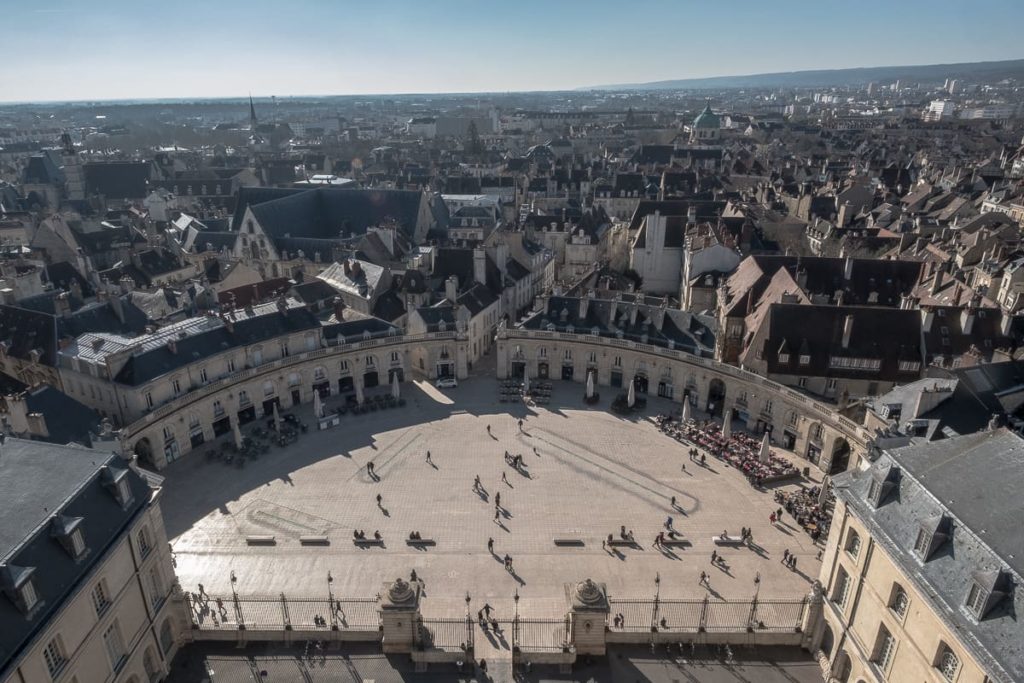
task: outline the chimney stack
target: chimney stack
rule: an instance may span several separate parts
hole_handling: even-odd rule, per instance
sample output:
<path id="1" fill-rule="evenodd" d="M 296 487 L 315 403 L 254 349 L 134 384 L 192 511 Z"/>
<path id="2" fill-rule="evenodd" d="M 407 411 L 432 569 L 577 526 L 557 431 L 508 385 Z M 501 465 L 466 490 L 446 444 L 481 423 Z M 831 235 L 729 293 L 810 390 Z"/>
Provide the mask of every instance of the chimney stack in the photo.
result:
<path id="1" fill-rule="evenodd" d="M 457 276 L 453 275 L 445 280 L 445 298 L 453 304 L 456 302 L 458 293 L 458 280 Z"/>
<path id="2" fill-rule="evenodd" d="M 853 258 L 848 256 L 845 260 L 844 267 L 844 279 L 847 281 L 851 280 L 852 277 L 854 261 Z"/>
<path id="3" fill-rule="evenodd" d="M 480 284 L 486 284 L 486 251 L 482 248 L 476 248 L 473 252 L 473 266 L 474 280 Z"/>
<path id="4" fill-rule="evenodd" d="M 844 349 L 849 348 L 849 345 L 852 333 L 853 321 L 853 314 L 849 314 L 845 316 L 843 329 L 842 346 Z"/>
<path id="5" fill-rule="evenodd" d="M 332 305 L 335 318 L 338 322 L 342 322 L 344 318 L 344 311 L 346 306 L 342 298 L 335 296 L 332 302 Z"/>

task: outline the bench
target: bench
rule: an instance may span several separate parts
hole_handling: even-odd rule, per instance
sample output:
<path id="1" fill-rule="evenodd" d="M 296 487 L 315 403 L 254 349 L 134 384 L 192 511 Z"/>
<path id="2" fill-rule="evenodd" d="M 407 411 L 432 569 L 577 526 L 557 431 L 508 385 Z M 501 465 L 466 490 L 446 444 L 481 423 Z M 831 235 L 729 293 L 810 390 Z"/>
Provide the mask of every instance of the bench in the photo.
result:
<path id="1" fill-rule="evenodd" d="M 353 539 L 354 545 L 362 547 L 371 546 L 383 546 L 384 542 L 383 539 L 378 539 L 371 537 L 363 539 Z"/>
<path id="2" fill-rule="evenodd" d="M 407 545 L 412 546 L 435 546 L 437 542 L 433 539 L 427 538 L 421 538 L 417 539 L 406 539 Z"/>
<path id="3" fill-rule="evenodd" d="M 253 535 L 246 537 L 246 543 L 249 545 L 272 545 L 276 544 L 276 537 L 272 535 Z"/>
<path id="4" fill-rule="evenodd" d="M 745 544 L 743 538 L 739 536 L 728 536 L 724 537 L 720 536 L 716 536 L 712 538 L 715 545 L 730 546 L 737 546 Z"/>
<path id="5" fill-rule="evenodd" d="M 680 537 L 675 538 L 665 538 L 662 544 L 667 547 L 683 547 L 692 545 L 691 542 Z"/>
<path id="6" fill-rule="evenodd" d="M 555 546 L 561 546 L 565 547 L 570 546 L 577 547 L 581 547 L 585 545 L 584 541 L 581 538 L 565 536 L 567 537 L 556 537 L 552 540 Z"/>
<path id="7" fill-rule="evenodd" d="M 301 545 L 328 545 L 331 543 L 326 535 L 302 535 L 299 540 Z"/>
<path id="8" fill-rule="evenodd" d="M 623 538 L 619 537 L 617 538 L 613 537 L 610 541 L 607 541 L 607 544 L 611 547 L 635 547 L 637 544 L 634 538 Z"/>

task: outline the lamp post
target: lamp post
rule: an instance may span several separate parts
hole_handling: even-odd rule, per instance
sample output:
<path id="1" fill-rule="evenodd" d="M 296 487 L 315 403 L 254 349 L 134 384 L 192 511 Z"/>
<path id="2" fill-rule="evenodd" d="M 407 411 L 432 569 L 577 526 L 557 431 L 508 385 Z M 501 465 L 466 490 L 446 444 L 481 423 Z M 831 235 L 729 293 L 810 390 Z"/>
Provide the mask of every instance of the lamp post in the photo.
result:
<path id="1" fill-rule="evenodd" d="M 234 605 L 239 629 L 244 630 L 245 626 L 243 617 L 237 592 L 237 577 L 233 569 L 230 572 L 230 580 Z"/>
<path id="2" fill-rule="evenodd" d="M 656 591 L 652 613 L 652 618 L 651 629 L 652 633 L 656 632 L 657 628 L 660 602 L 660 572 L 656 573 L 655 582 Z"/>
<path id="3" fill-rule="evenodd" d="M 331 617 L 331 626 L 332 630 L 338 630 L 338 626 L 337 619 L 338 613 L 335 607 L 335 603 L 332 589 L 333 577 L 330 571 L 327 572 L 327 583 L 329 602 L 328 606 Z"/>

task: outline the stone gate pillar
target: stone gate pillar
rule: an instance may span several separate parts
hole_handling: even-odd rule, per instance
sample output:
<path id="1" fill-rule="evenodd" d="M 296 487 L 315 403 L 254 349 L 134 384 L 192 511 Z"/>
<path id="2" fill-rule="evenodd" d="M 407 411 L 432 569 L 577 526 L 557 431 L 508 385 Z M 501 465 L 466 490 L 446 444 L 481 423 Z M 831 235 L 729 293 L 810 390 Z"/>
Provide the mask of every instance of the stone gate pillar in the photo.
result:
<path id="1" fill-rule="evenodd" d="M 823 587 L 819 580 L 815 580 L 807 597 L 807 605 L 801 625 L 802 638 L 801 647 L 813 653 L 820 648 L 825 627 Z"/>
<path id="2" fill-rule="evenodd" d="M 398 577 L 393 583 L 385 583 L 381 594 L 378 608 L 380 612 L 382 628 L 382 648 L 384 653 L 411 653 L 415 647 L 419 616 L 418 604 L 420 595 L 420 586 L 411 584 Z"/>
<path id="3" fill-rule="evenodd" d="M 576 655 L 605 655 L 606 647 L 607 617 L 610 611 L 605 584 L 597 584 L 589 578 L 574 585 L 566 584 L 565 588 L 569 611 L 569 617 L 572 629 L 572 640 Z"/>

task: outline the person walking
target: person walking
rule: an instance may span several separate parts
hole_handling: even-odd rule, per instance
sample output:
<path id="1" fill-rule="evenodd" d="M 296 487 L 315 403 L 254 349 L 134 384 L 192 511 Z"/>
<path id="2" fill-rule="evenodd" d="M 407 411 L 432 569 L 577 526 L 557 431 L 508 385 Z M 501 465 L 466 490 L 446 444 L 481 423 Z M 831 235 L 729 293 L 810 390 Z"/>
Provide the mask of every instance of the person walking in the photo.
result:
<path id="1" fill-rule="evenodd" d="M 795 555 L 791 555 L 790 558 L 790 568 L 795 571 L 796 571 L 797 563 L 797 558 Z"/>
<path id="2" fill-rule="evenodd" d="M 487 546 L 489 553 L 493 554 L 494 550 L 494 540 L 493 538 L 489 538 L 487 544 Z"/>
<path id="3" fill-rule="evenodd" d="M 429 450 L 427 450 L 426 455 L 426 463 L 432 465 L 433 465 L 433 463 L 431 459 L 431 454 Z"/>
<path id="4" fill-rule="evenodd" d="M 489 620 L 491 616 L 491 612 L 493 608 L 488 604 L 490 603 L 486 603 L 483 607 L 483 612 Z"/>
<path id="5" fill-rule="evenodd" d="M 769 517 L 770 524 L 774 526 L 776 521 L 776 517 L 775 512 L 772 512 Z"/>
<path id="6" fill-rule="evenodd" d="M 518 421 L 518 427 L 520 432 L 524 431 L 523 430 L 523 423 L 524 423 L 523 419 L 520 418 Z"/>
<path id="7" fill-rule="evenodd" d="M 718 558 L 717 551 L 713 550 L 711 554 L 711 563 L 713 564 L 717 564 L 718 560 Z"/>
<path id="8" fill-rule="evenodd" d="M 500 524 L 500 509 L 496 507 L 495 509 L 494 520 L 495 522 Z"/>
<path id="9" fill-rule="evenodd" d="M 790 555 L 788 548 L 784 550 L 783 558 L 783 562 L 784 564 L 788 564 L 789 559 Z"/>
<path id="10" fill-rule="evenodd" d="M 706 572 L 702 571 L 701 570 L 700 576 L 699 585 L 709 586 L 708 579 Z"/>
<path id="11" fill-rule="evenodd" d="M 495 505 L 500 508 L 501 504 L 501 499 L 500 492 L 497 492 L 495 496 Z"/>
<path id="12" fill-rule="evenodd" d="M 511 486 L 508 480 L 507 481 L 506 473 L 502 471 L 502 476 L 501 478 L 503 482 L 507 485 Z"/>
<path id="13" fill-rule="evenodd" d="M 473 490 L 478 492 L 481 488 L 481 480 L 479 475 L 476 475 L 475 478 L 473 486 Z"/>
<path id="14" fill-rule="evenodd" d="M 677 506 L 677 503 L 676 498 L 677 497 L 673 496 L 671 498 L 671 506 L 674 510 Z"/>
<path id="15" fill-rule="evenodd" d="M 487 673 L 487 665 L 486 660 L 482 658 L 479 663 L 479 667 L 482 673 L 485 674 Z"/>
<path id="16" fill-rule="evenodd" d="M 377 493 L 376 500 L 378 507 L 382 507 L 382 495 Z"/>
<path id="17" fill-rule="evenodd" d="M 671 516 L 668 516 L 664 525 L 666 529 L 670 529 L 670 531 L 673 527 L 673 520 Z"/>

